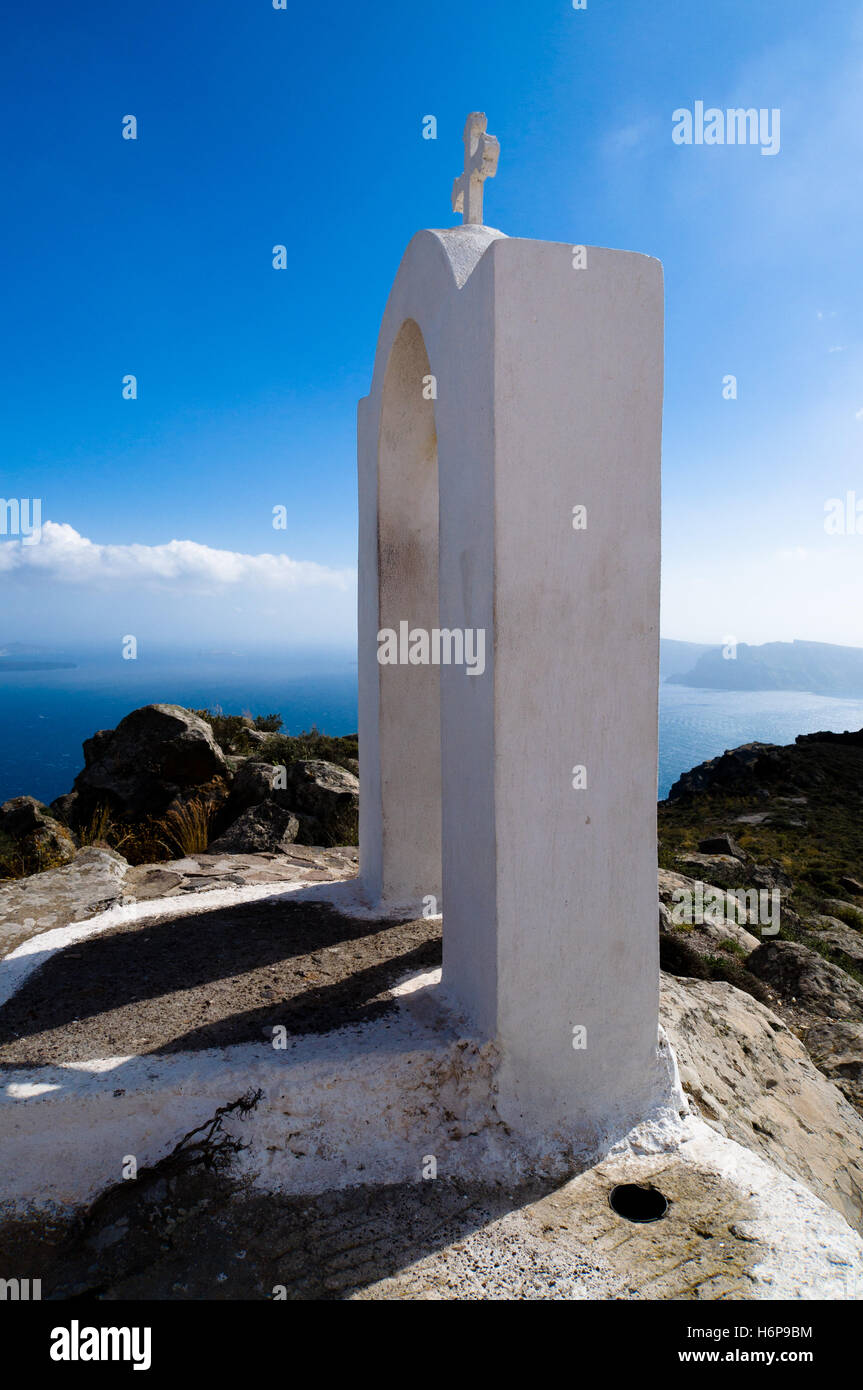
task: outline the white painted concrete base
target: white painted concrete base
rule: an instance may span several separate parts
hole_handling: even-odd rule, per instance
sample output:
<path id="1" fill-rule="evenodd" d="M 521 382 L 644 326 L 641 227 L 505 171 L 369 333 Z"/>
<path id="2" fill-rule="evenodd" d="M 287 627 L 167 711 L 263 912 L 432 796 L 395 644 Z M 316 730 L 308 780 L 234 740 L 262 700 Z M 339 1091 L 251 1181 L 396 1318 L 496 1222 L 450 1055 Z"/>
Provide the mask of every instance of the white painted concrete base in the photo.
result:
<path id="1" fill-rule="evenodd" d="M 260 1088 L 262 1101 L 244 1120 L 231 1117 L 225 1127 L 247 1145 L 237 1163 L 237 1174 L 264 1191 L 312 1194 L 351 1185 L 421 1182 L 433 1157 L 438 1177 L 514 1185 L 527 1177 L 564 1177 L 602 1159 L 615 1165 L 616 1181 L 638 1180 L 640 1168 L 662 1153 L 721 1177 L 737 1188 L 755 1210 L 751 1233 L 765 1249 L 752 1296 L 845 1298 L 863 1295 L 863 1243 L 837 1212 L 750 1151 L 718 1135 L 687 1109 L 671 1048 L 659 1037 L 652 1112 L 633 1130 L 615 1133 L 613 1119 L 592 1153 L 576 1151 L 546 1135 L 510 1132 L 496 1110 L 497 1048 L 470 1038 L 441 990 L 439 971 L 405 981 L 396 991 L 400 1009 L 390 1017 L 327 1035 L 291 1037 L 284 1051 L 262 1044 L 163 1056 L 124 1057 L 2 1074 L 0 1122 L 4 1138 L 0 1206 L 5 1214 L 66 1209 L 84 1204 L 121 1179 L 124 1159 L 133 1154 L 140 1168 L 166 1155 L 184 1134 L 245 1093 Z M 275 894 L 247 888 L 115 909 L 92 920 L 39 938 L 16 951 L 6 987 L 70 941 L 97 934 L 119 921 L 177 910 L 192 912 Z M 353 883 L 291 887 L 358 912 Z"/>
<path id="2" fill-rule="evenodd" d="M 140 1168 L 165 1156 L 184 1134 L 210 1117 L 216 1108 L 260 1087 L 264 1095 L 255 1113 L 233 1127 L 248 1146 L 239 1166 L 242 1172 L 265 1186 L 296 1192 L 315 1192 L 358 1183 L 394 1183 L 419 1179 L 428 1156 L 435 1158 L 439 1175 L 511 1180 L 530 1174 L 563 1174 L 605 1152 L 628 1131 L 628 1120 L 609 1111 L 607 1130 L 576 1147 L 565 1134 L 513 1132 L 497 1115 L 496 1090 L 501 1059 L 496 1044 L 475 1040 L 442 988 L 439 971 L 412 979 L 397 990 L 399 1014 L 330 1034 L 290 1037 L 284 1050 L 266 1043 L 180 1054 L 119 1057 L 2 1073 L 0 1080 L 0 1124 L 4 1137 L 4 1175 L 0 1181 L 0 1205 L 62 1207 L 84 1203 L 121 1178 L 124 1159 L 133 1154 Z M 0 1004 L 58 951 L 124 923 L 170 914 L 189 915 L 253 900 L 286 898 L 325 901 L 352 916 L 381 918 L 362 904 L 358 880 L 293 884 L 280 890 L 259 886 L 219 890 L 113 908 L 91 919 L 33 937 L 0 962 Z M 669 1127 L 685 1105 L 665 1039 L 657 1051 L 653 1124 Z"/>
<path id="3" fill-rule="evenodd" d="M 393 1183 L 420 1180 L 429 1156 L 435 1159 L 438 1175 L 513 1182 L 530 1175 L 564 1173 L 594 1157 L 538 1135 L 512 1134 L 498 1117 L 495 1106 L 497 1051 L 467 1036 L 441 995 L 439 971 L 407 981 L 398 990 L 400 1005 L 397 1015 L 333 1033 L 289 1038 L 283 1051 L 263 1043 L 191 1053 L 113 1058 L 3 1074 L 0 1108 L 5 1160 L 0 1202 L 18 1206 L 63 1207 L 83 1203 L 120 1178 L 125 1157 L 133 1154 L 140 1168 L 166 1155 L 181 1136 L 251 1089 L 264 1092 L 255 1112 L 226 1126 L 247 1145 L 237 1170 L 265 1189 L 310 1193 L 362 1183 Z M 652 1121 L 655 1133 L 671 1135 L 676 1117 L 675 1098 L 664 1096 Z M 596 1156 L 618 1137 L 610 1131 Z"/>

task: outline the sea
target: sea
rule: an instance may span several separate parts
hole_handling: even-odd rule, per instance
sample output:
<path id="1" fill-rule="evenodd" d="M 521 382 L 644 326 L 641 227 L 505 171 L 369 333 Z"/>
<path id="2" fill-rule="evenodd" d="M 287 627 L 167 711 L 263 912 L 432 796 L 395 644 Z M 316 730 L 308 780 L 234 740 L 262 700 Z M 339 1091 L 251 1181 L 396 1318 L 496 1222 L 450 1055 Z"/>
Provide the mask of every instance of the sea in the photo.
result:
<path id="1" fill-rule="evenodd" d="M 102 653 L 74 654 L 72 669 L 0 671 L 0 802 L 17 795 L 31 795 L 47 803 L 70 788 L 83 763 L 81 743 L 99 729 L 113 728 L 130 710 L 147 703 L 164 702 L 255 715 L 280 713 L 287 733 L 295 734 L 314 727 L 333 736 L 357 731 L 357 676 L 355 654 L 316 650 L 290 653 L 256 652 L 166 652 L 133 662 Z M 797 734 L 822 730 L 840 731 L 863 728 L 863 700 L 837 699 L 799 692 L 702 690 L 662 683 L 660 690 L 658 797 L 663 798 L 682 772 L 729 749 L 750 741 L 790 744 Z"/>

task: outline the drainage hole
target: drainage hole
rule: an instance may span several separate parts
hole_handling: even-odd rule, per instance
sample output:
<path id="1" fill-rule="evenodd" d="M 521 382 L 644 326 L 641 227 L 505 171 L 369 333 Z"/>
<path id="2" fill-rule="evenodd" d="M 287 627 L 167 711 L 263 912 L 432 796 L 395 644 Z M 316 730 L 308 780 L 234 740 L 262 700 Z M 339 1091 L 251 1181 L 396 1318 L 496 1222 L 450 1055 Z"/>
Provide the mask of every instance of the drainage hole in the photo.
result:
<path id="1" fill-rule="evenodd" d="M 633 1223 L 645 1223 L 659 1220 L 667 1214 L 669 1203 L 662 1193 L 655 1188 L 636 1184 L 622 1184 L 614 1187 L 609 1195 L 609 1204 L 616 1214 Z"/>

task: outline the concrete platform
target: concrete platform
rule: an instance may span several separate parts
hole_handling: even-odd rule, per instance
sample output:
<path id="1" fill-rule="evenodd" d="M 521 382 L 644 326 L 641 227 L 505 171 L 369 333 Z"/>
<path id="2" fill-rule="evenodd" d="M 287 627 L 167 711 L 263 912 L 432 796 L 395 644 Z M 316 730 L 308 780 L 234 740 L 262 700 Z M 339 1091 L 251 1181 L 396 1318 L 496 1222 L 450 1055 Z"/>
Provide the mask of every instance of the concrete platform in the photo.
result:
<path id="1" fill-rule="evenodd" d="M 253 1110 L 225 1116 L 225 1132 L 243 1144 L 231 1171 L 240 1188 L 235 1204 L 307 1199 L 322 1211 L 336 1208 L 361 1227 L 371 1191 L 396 1193 L 409 1210 L 473 1190 L 468 1232 L 425 1252 L 400 1247 L 398 1232 L 390 1232 L 393 1259 L 341 1284 L 339 1296 L 369 1298 L 488 1297 L 851 1298 L 863 1295 L 863 1243 L 838 1213 L 764 1159 L 717 1133 L 689 1111 L 668 1043 L 660 1044 L 655 1107 L 644 1123 L 623 1136 L 610 1132 L 594 1153 L 577 1152 L 536 1133 L 513 1133 L 496 1112 L 496 1047 L 472 1037 L 441 987 L 439 971 L 405 979 L 392 990 L 393 1011 L 368 1023 L 331 1032 L 286 1037 L 282 1048 L 266 1042 L 217 1049 L 111 1057 L 2 1070 L 0 1120 L 4 1135 L 3 1212 L 7 1218 L 58 1215 L 79 1209 L 122 1181 L 123 1165 L 133 1155 L 139 1168 L 155 1165 L 188 1133 L 242 1096 L 261 1092 Z M 26 942 L 4 962 L 6 997 L 56 952 L 105 931 L 130 912 L 142 923 L 169 910 L 203 913 L 221 903 L 253 900 L 268 890 L 258 885 L 122 907 Z M 651 1226 L 635 1226 L 613 1213 L 607 1200 L 612 1186 L 621 1181 L 656 1184 L 670 1201 L 668 1216 Z M 305 895 L 360 913 L 353 882 L 269 888 L 269 897 Z M 298 1279 L 309 1280 L 318 1256 L 311 1248 Z"/>

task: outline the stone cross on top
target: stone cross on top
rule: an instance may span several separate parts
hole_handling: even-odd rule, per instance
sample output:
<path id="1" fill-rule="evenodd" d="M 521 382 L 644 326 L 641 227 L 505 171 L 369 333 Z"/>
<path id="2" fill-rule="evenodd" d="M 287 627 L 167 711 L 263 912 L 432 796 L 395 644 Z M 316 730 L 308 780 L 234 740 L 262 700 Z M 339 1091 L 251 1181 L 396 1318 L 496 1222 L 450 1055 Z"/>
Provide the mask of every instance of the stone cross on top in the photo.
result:
<path id="1" fill-rule="evenodd" d="M 485 113 L 473 112 L 467 118 L 464 133 L 465 156 L 464 171 L 454 182 L 452 197 L 453 212 L 463 212 L 463 224 L 483 225 L 483 180 L 496 174 L 500 145 L 496 137 L 486 134 L 487 119 Z"/>

